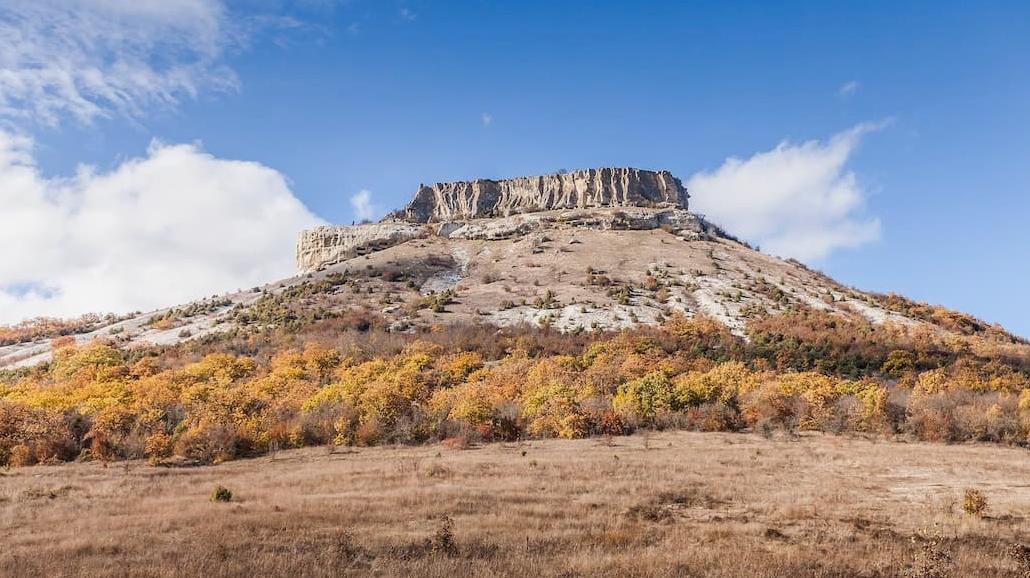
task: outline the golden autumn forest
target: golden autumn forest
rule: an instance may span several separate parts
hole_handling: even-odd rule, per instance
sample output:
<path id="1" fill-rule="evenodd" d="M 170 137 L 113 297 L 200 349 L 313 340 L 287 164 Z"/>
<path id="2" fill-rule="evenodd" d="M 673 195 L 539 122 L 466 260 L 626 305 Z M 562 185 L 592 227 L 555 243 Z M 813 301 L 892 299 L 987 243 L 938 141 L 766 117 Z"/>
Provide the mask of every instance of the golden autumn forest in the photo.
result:
<path id="1" fill-rule="evenodd" d="M 873 324 L 862 318 L 800 308 L 751 320 L 742 338 L 710 318 L 673 316 L 660 326 L 614 332 L 561 333 L 546 327 L 436 326 L 413 334 L 389 332 L 372 312 L 352 312 L 288 327 L 236 330 L 174 345 L 124 349 L 103 340 L 76 346 L 70 335 L 53 338 L 51 362 L 0 372 L 0 465 L 19 466 L 82 459 L 115 460 L 147 457 L 154 463 L 212 463 L 293 447 L 312 446 L 443 443 L 459 446 L 480 442 L 556 437 L 617 436 L 643 429 L 776 432 L 783 431 L 866 432 L 944 442 L 975 440 L 1024 445 L 1030 436 L 1030 344 L 965 315 L 910 302 L 892 295 L 884 298 L 895 309 L 928 321 L 923 325 Z"/>

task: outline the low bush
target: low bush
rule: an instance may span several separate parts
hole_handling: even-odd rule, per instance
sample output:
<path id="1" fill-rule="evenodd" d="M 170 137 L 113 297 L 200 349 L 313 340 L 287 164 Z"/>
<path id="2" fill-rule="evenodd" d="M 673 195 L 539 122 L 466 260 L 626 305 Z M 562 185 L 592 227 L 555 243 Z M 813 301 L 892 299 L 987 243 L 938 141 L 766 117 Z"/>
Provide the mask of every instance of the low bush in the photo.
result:
<path id="1" fill-rule="evenodd" d="M 963 512 L 968 515 L 982 518 L 985 516 L 989 505 L 986 495 L 981 490 L 970 488 L 964 491 L 962 507 Z"/>
<path id="2" fill-rule="evenodd" d="M 224 486 L 218 486 L 213 489 L 210 496 L 210 500 L 213 502 L 230 502 L 233 497 L 233 492 Z"/>

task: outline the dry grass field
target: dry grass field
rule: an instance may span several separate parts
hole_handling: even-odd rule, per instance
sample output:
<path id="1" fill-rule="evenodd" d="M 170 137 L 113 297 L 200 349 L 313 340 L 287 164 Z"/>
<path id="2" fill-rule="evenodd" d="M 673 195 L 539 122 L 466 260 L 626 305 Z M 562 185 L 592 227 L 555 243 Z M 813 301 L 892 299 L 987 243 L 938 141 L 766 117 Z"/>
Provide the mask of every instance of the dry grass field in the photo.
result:
<path id="1" fill-rule="evenodd" d="M 1030 455 L 1025 450 L 987 445 L 943 445 L 812 435 L 766 439 L 758 435 L 676 432 L 623 438 L 500 444 L 461 449 L 440 446 L 360 449 L 329 454 L 323 449 L 306 449 L 208 467 L 162 468 L 136 462 L 29 467 L 0 471 L 0 575 L 21 577 L 346 576 L 603 576 L 834 577 L 838 576 L 1021 577 L 1027 572 L 1016 544 L 1030 539 Z M 984 516 L 963 513 L 965 489 L 979 489 L 989 502 Z M 234 492 L 230 503 L 211 502 L 211 491 L 221 484 Z"/>

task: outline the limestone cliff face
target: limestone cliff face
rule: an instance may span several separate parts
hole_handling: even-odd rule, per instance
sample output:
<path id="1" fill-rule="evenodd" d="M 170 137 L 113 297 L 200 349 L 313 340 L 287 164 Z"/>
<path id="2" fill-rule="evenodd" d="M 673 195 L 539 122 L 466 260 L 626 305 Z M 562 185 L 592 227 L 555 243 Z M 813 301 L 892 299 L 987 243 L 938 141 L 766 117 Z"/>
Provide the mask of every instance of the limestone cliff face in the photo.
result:
<path id="1" fill-rule="evenodd" d="M 407 221 L 423 223 L 489 217 L 502 217 L 514 214 L 562 209 L 597 207 L 642 207 L 687 209 L 688 195 L 680 180 L 667 171 L 651 171 L 629 168 L 601 168 L 532 177 L 525 177 L 503 180 L 479 180 L 468 182 L 440 183 L 432 186 L 420 185 L 413 199 L 397 216 Z"/>
<path id="2" fill-rule="evenodd" d="M 300 272 L 314 271 L 324 266 L 393 246 L 424 235 L 424 226 L 408 223 L 374 223 L 354 226 L 322 226 L 303 231 L 299 235 L 296 248 L 297 267 Z"/>

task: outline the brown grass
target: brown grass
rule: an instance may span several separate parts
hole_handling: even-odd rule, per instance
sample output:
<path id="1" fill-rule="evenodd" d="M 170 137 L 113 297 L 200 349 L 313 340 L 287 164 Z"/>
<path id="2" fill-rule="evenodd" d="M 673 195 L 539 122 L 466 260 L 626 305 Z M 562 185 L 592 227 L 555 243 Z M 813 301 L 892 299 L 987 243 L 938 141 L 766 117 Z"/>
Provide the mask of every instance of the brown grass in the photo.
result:
<path id="1" fill-rule="evenodd" d="M 1025 571 L 1013 545 L 1026 539 L 1030 525 L 1022 516 L 1030 497 L 1030 463 L 1024 450 L 986 445 L 909 444 L 819 435 L 766 439 L 756 435 L 678 432 L 623 438 L 485 445 L 465 450 L 438 447 L 372 448 L 333 453 L 311 448 L 216 466 L 174 469 L 129 462 L 111 466 L 93 463 L 13 469 L 0 474 L 0 576 L 163 577 L 202 576 L 535 576 L 892 577 L 897 576 L 1018 577 Z M 991 500 L 991 517 L 977 518 L 962 514 L 963 489 L 974 485 Z M 215 503 L 208 496 L 219 484 L 233 489 L 232 503 Z"/>

